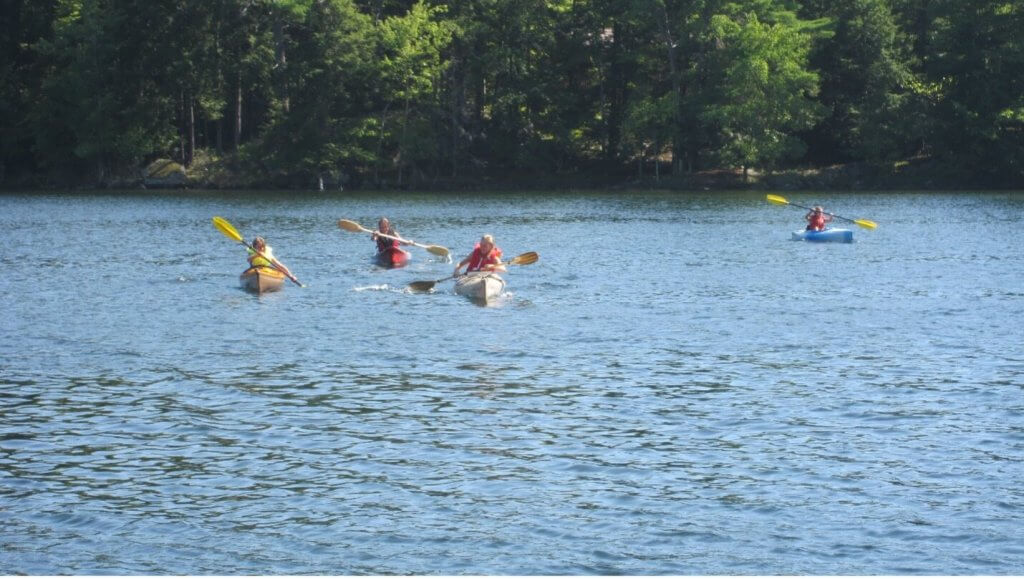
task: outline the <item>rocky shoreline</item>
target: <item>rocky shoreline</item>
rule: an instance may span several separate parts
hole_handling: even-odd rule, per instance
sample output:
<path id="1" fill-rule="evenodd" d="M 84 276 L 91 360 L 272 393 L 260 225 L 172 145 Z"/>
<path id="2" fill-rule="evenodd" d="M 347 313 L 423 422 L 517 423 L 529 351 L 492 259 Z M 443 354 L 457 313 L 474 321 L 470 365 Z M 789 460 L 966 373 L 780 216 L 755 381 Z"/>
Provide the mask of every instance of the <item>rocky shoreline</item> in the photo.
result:
<path id="1" fill-rule="evenodd" d="M 821 167 L 778 170 L 773 172 L 730 170 L 703 171 L 680 175 L 644 176 L 610 175 L 581 172 L 562 174 L 522 174 L 482 175 L 458 178 L 421 176 L 411 181 L 384 180 L 373 182 L 339 172 L 316 175 L 301 173 L 268 174 L 257 167 L 248 167 L 232 158 L 214 159 L 205 156 L 188 168 L 170 159 L 158 159 L 139 169 L 95 183 L 77 182 L 43 176 L 3 184 L 2 188 L 10 190 L 98 189 L 115 190 L 187 189 L 192 190 L 292 190 L 321 191 L 398 190 L 461 191 L 563 190 L 624 190 L 635 189 L 687 191 L 750 190 L 798 191 L 805 190 L 850 190 L 854 191 L 1019 189 L 1024 185 L 952 173 L 944 164 L 932 159 L 918 158 L 887 164 L 854 163 Z"/>

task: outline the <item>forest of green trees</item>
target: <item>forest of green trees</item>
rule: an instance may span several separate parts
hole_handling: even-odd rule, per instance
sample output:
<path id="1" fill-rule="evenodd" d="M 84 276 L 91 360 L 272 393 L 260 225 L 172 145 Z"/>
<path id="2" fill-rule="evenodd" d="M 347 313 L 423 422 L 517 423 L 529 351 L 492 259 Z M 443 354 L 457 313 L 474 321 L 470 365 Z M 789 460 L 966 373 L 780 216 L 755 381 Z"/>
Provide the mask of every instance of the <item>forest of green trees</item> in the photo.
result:
<path id="1" fill-rule="evenodd" d="M 415 185 L 439 179 L 493 178 L 521 174 L 679 175 L 719 169 L 768 171 L 849 163 L 892 164 L 925 158 L 979 186 L 1024 186 L 1024 2 L 1017 0 L 236 0 L 0 0 L 0 183 L 27 182 L 35 176 L 98 183 L 162 157 L 190 166 L 200 155 L 264 174 L 306 179 L 337 174 L 356 185 Z"/>

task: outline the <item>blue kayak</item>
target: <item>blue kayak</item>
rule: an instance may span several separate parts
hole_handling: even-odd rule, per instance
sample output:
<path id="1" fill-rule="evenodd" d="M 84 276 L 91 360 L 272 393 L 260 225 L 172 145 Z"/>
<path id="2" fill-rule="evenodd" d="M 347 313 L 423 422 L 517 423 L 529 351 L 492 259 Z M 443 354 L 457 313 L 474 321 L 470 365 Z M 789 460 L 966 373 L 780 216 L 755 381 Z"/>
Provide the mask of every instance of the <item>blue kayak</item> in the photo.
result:
<path id="1" fill-rule="evenodd" d="M 792 233 L 792 240 L 799 241 L 826 242 L 853 243 L 853 231 L 848 229 L 836 228 L 831 228 L 820 231 L 799 230 Z"/>

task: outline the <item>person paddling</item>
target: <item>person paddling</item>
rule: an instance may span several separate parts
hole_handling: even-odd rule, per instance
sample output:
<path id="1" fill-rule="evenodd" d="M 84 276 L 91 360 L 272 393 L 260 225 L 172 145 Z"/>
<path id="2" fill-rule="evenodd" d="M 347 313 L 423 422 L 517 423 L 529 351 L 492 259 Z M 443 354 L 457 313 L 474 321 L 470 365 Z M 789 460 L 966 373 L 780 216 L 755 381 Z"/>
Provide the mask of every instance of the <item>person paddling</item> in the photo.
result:
<path id="1" fill-rule="evenodd" d="M 808 223 L 806 230 L 811 231 L 822 231 L 826 228 L 826 224 L 832 221 L 833 217 L 829 214 L 825 213 L 823 207 L 819 205 L 816 205 L 804 216 Z"/>
<path id="2" fill-rule="evenodd" d="M 393 248 L 398 248 L 402 245 L 411 245 L 413 242 L 405 241 L 401 241 L 382 236 L 381 234 L 397 238 L 401 237 L 386 217 L 381 217 L 378 222 L 377 230 L 371 234 L 371 239 L 376 242 L 378 254 L 388 251 Z"/>
<path id="3" fill-rule="evenodd" d="M 294 280 L 294 276 L 286 266 L 280 262 L 274 257 L 272 249 L 262 237 L 255 237 L 251 245 L 254 250 L 248 250 L 249 254 L 248 260 L 251 268 L 266 267 L 276 268 L 282 272 L 288 277 Z"/>
<path id="4" fill-rule="evenodd" d="M 461 267 L 466 266 L 466 272 L 482 271 L 501 272 L 506 271 L 506 267 L 502 264 L 501 260 L 502 250 L 495 245 L 493 235 L 487 234 L 482 236 L 479 242 L 475 245 L 474 250 L 457 264 L 454 270 L 454 276 L 459 276 Z"/>

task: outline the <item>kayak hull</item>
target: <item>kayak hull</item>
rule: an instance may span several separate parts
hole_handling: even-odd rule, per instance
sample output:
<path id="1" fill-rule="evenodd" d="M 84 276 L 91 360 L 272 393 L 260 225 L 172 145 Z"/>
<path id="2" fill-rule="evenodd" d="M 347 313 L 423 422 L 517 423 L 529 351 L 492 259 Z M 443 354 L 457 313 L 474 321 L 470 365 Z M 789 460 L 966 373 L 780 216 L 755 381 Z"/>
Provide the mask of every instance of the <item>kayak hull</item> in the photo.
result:
<path id="1" fill-rule="evenodd" d="M 376 265 L 390 269 L 403 267 L 408 264 L 410 254 L 402 249 L 393 247 L 378 253 L 374 256 L 374 262 Z"/>
<path id="2" fill-rule="evenodd" d="M 853 231 L 848 229 L 838 228 L 831 228 L 820 231 L 799 230 L 792 233 L 792 240 L 797 241 L 823 242 L 846 243 L 853 243 Z"/>
<path id="3" fill-rule="evenodd" d="M 506 283 L 498 274 L 491 272 L 472 272 L 459 277 L 455 283 L 455 292 L 478 302 L 487 303 L 498 297 L 504 290 Z"/>
<path id="4" fill-rule="evenodd" d="M 240 276 L 240 285 L 247 291 L 258 294 L 282 290 L 284 285 L 285 275 L 281 272 L 273 268 L 267 267 L 257 267 L 245 270 Z"/>

